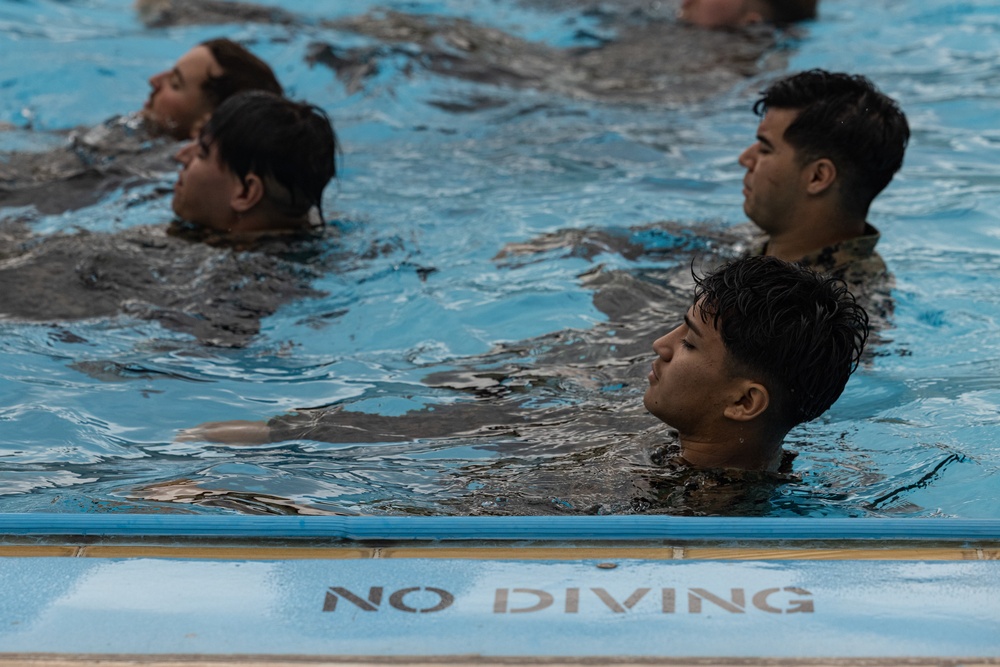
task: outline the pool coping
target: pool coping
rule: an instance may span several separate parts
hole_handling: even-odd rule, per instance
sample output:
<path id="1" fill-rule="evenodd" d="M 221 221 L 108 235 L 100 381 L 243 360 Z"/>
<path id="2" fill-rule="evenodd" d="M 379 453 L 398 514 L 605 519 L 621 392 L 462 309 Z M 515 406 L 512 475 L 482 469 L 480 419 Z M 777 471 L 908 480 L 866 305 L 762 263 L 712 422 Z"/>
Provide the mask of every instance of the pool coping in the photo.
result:
<path id="1" fill-rule="evenodd" d="M 24 514 L 0 514 L 0 535 L 31 537 L 45 536 L 164 537 L 264 539 L 318 539 L 354 542 L 377 540 L 409 542 L 436 541 L 612 541 L 641 542 L 670 540 L 681 541 L 807 541 L 824 540 L 973 543 L 1000 543 L 1000 520 L 945 518 L 814 518 L 631 516 L 514 516 L 510 517 L 302 516 L 87 514 L 28 513 Z"/>
<path id="2" fill-rule="evenodd" d="M 0 563 L 45 572 L 59 564 L 84 566 L 99 559 L 113 569 L 125 562 L 152 572 L 171 571 L 167 562 L 189 567 L 208 560 L 230 568 L 234 578 L 250 563 L 314 560 L 324 572 L 344 572 L 375 565 L 382 572 L 432 571 L 447 579 L 458 569 L 483 566 L 489 571 L 534 567 L 529 561 L 572 574 L 581 572 L 626 573 L 633 568 L 653 568 L 665 574 L 677 568 L 713 568 L 712 561 L 729 561 L 721 567 L 754 568 L 757 561 L 775 561 L 772 566 L 815 575 L 822 561 L 856 561 L 840 565 L 892 573 L 908 561 L 932 561 L 954 573 L 994 571 L 1000 558 L 1000 520 L 936 518 L 752 518 L 647 516 L 394 517 L 88 514 L 0 514 Z M 40 667 L 96 666 L 229 667 L 239 664 L 284 667 L 295 665 L 547 665 L 694 665 L 845 666 L 1000 665 L 1000 655 L 954 656 L 944 651 L 937 658 L 918 655 L 845 657 L 840 655 L 788 657 L 748 655 L 744 658 L 671 655 L 512 656 L 455 654 L 394 656 L 378 654 L 300 655 L 283 651 L 274 654 L 148 653 L 50 653 L 41 645 L 35 652 L 0 652 L 0 666 L 30 664 Z M 133 621 L 140 627 L 155 615 L 140 612 Z M 358 562 L 383 559 L 383 564 Z"/>
<path id="3" fill-rule="evenodd" d="M 755 518 L 640 516 L 400 517 L 348 516 L 149 515 L 129 514 L 83 515 L 33 513 L 29 514 L 0 514 L 0 557 L 179 558 L 236 560 L 291 559 L 400 559 L 553 560 L 610 559 L 677 560 L 1000 560 L 1000 520 L 985 519 L 805 518 Z"/>

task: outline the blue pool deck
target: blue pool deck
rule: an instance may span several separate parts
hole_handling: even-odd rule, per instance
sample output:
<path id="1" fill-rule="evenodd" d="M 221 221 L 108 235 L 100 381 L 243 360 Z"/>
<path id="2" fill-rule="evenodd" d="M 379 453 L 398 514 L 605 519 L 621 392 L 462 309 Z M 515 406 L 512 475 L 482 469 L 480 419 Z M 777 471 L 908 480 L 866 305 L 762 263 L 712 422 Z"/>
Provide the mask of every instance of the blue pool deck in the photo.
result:
<path id="1" fill-rule="evenodd" d="M 933 519 L 741 519 L 660 517 L 301 517 L 0 514 L 0 665 L 216 665 L 413 664 L 926 665 L 1000 665 L 1000 521 Z"/>

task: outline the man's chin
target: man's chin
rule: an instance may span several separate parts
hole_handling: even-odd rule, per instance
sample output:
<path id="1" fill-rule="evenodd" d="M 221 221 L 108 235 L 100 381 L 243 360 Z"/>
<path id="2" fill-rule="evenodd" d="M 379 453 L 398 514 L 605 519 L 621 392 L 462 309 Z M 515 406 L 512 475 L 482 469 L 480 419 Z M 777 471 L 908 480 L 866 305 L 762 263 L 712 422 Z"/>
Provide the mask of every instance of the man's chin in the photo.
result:
<path id="1" fill-rule="evenodd" d="M 169 136 L 170 133 L 165 128 L 157 119 L 153 114 L 144 111 L 142 115 L 142 119 L 146 130 L 149 135 L 156 137 Z"/>
<path id="2" fill-rule="evenodd" d="M 178 131 L 179 129 L 175 124 L 162 122 L 151 110 L 143 109 L 141 113 L 141 117 L 144 123 L 146 130 L 151 136 L 158 137 L 168 137 L 180 141 L 190 139 L 187 135 Z"/>

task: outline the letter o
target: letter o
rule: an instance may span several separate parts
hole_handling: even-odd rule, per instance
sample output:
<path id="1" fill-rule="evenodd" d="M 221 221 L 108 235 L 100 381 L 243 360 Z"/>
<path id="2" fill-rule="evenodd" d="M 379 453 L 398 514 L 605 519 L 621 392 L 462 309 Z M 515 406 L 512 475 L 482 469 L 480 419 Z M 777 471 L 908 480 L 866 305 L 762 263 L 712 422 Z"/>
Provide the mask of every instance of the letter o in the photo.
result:
<path id="1" fill-rule="evenodd" d="M 398 610 L 410 613 L 427 613 L 440 611 L 450 606 L 454 601 L 454 596 L 449 592 L 439 588 L 432 587 L 428 587 L 421 589 L 421 587 L 411 587 L 396 591 L 390 596 L 389 601 L 391 606 Z M 408 594 L 421 590 L 425 590 L 437 594 L 440 598 L 438 603 L 434 606 L 422 609 L 415 608 L 405 604 L 404 599 Z"/>

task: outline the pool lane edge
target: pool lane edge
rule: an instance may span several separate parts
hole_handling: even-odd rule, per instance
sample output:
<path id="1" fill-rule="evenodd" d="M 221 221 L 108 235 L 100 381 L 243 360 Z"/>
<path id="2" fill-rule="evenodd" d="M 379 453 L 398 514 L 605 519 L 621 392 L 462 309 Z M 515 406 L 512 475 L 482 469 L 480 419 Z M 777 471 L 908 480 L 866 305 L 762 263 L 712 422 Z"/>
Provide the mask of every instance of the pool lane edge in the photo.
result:
<path id="1" fill-rule="evenodd" d="M 643 516 L 576 517 L 340 517 L 253 516 L 0 514 L 0 557 L 195 558 L 231 560 L 300 559 L 390 559 L 411 558 L 497 560 L 641 559 L 646 560 L 1000 560 L 1000 520 L 936 519 L 746 518 Z"/>
<path id="2" fill-rule="evenodd" d="M 979 543 L 1000 544 L 1000 519 L 896 518 L 754 518 L 642 516 L 582 516 L 455 517 L 292 516 L 103 514 L 99 515 L 29 513 L 25 514 L 0 514 L 0 536 L 35 538 L 48 536 L 229 538 L 236 539 L 317 539 L 350 542 L 381 541 L 393 542 L 492 541 L 588 541 L 601 542 L 698 541 L 721 542 L 758 541 L 818 541 Z"/>

